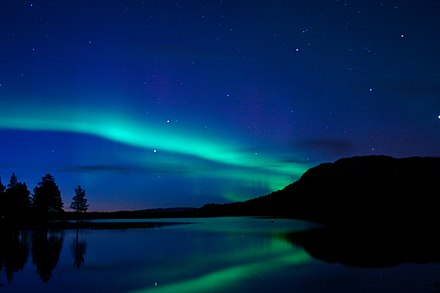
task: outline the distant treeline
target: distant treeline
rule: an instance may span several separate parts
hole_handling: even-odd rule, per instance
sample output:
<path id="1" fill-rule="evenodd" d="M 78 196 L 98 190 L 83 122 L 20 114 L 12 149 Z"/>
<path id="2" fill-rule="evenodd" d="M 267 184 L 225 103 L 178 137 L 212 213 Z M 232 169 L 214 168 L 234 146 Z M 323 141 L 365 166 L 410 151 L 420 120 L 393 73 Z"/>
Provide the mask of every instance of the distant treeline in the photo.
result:
<path id="1" fill-rule="evenodd" d="M 49 219 L 51 215 L 59 214 L 64 212 L 64 205 L 62 199 L 60 190 L 53 176 L 48 173 L 43 176 L 41 181 L 34 187 L 32 195 L 28 188 L 27 184 L 23 182 L 19 182 L 15 173 L 12 173 L 9 182 L 6 187 L 2 182 L 0 177 L 0 216 L 2 222 L 8 222 L 21 221 L 35 219 L 45 221 Z M 78 212 L 86 212 L 88 207 L 84 189 L 79 185 L 75 190 L 75 195 L 72 199 L 71 208 Z"/>

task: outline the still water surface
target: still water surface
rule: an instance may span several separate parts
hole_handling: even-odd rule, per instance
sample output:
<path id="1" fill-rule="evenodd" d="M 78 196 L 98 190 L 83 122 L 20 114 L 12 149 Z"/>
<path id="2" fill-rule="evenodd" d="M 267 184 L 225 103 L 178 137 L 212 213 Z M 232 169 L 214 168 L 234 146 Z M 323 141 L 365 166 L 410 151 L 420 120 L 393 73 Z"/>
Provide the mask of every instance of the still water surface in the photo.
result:
<path id="1" fill-rule="evenodd" d="M 306 222 L 292 220 L 259 218 L 204 218 L 200 219 L 160 219 L 155 222 L 181 222 L 181 224 L 148 229 L 108 230 L 74 230 L 39 232 L 19 232 L 2 240 L 0 258 L 1 269 L 0 274 L 0 292 L 427 292 L 440 292 L 440 265 L 435 258 L 408 258 L 397 255 L 381 264 L 380 257 L 362 255 L 359 260 L 347 260 L 341 242 L 334 248 L 333 234 L 323 239 L 321 233 L 303 236 L 301 231 L 308 231 L 317 227 Z M 368 243 L 367 248 L 359 247 L 355 254 L 372 254 Z M 348 258 L 353 258 L 353 254 L 348 254 Z"/>

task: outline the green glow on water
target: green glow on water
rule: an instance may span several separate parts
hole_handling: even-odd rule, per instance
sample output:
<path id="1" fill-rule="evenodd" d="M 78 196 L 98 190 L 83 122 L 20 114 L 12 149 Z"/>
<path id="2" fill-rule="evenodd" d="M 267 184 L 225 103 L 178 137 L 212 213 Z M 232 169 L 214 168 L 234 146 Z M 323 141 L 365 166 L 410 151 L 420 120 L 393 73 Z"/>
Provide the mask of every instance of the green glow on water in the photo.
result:
<path id="1" fill-rule="evenodd" d="M 230 289 L 238 290 L 247 286 L 263 276 L 270 278 L 292 266 L 300 269 L 312 259 L 303 249 L 291 245 L 283 236 L 286 231 L 292 232 L 292 228 L 302 230 L 311 224 L 296 221 L 294 225 L 288 220 L 279 220 L 273 222 L 266 219 L 246 218 L 230 218 L 203 219 L 201 223 L 186 226 L 182 228 L 198 235 L 216 235 L 217 239 L 221 239 L 223 245 L 211 248 L 202 246 L 191 254 L 178 259 L 170 266 L 157 267 L 154 273 L 148 268 L 136 277 L 145 275 L 145 279 L 153 283 L 147 287 L 132 293 L 167 292 L 226 292 Z"/>
<path id="2" fill-rule="evenodd" d="M 161 286 L 161 283 L 156 287 L 135 291 L 132 293 L 146 293 L 151 292 L 155 293 L 166 292 L 211 292 L 218 291 L 223 292 L 229 287 L 236 285 L 240 282 L 259 275 L 274 269 L 279 269 L 287 266 L 303 264 L 309 260 L 310 256 L 303 251 L 293 252 L 287 253 L 279 257 L 264 261 L 249 263 L 217 270 L 217 271 L 207 273 L 201 276 L 195 277 L 191 279 Z"/>

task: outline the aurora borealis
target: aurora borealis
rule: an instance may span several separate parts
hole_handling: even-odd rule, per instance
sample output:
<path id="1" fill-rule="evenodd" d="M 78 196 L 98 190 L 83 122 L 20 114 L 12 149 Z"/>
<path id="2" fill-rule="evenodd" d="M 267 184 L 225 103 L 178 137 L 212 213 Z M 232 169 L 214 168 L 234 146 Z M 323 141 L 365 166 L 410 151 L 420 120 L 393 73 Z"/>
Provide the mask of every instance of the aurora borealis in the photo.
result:
<path id="1" fill-rule="evenodd" d="M 346 156 L 380 154 L 398 157 L 440 155 L 440 101 L 439 22 L 440 4 L 435 1 L 181 1 L 0 1 L 0 137 L 0 177 L 5 185 L 13 172 L 32 189 L 46 172 L 53 174 L 61 190 L 66 207 L 79 183 L 86 190 L 91 210 L 113 210 L 202 205 L 206 203 L 242 200 L 270 193 L 294 181 L 309 167 Z"/>

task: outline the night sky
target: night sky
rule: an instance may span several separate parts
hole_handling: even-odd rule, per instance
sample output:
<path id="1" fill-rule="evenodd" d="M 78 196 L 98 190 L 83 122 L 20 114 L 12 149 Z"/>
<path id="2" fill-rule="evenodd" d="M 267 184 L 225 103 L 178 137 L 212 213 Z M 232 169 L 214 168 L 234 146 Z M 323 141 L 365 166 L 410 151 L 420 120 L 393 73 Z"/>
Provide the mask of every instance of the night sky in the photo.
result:
<path id="1" fill-rule="evenodd" d="M 332 0 L 300 1 L 158 1 L 121 0 L 117 1 L 40 1 L 0 0 L 0 177 L 6 186 L 12 171 L 32 189 L 46 172 L 51 172 L 60 188 L 65 206 L 69 207 L 76 185 L 84 187 L 92 211 L 124 210 L 184 206 L 198 207 L 206 203 L 242 200 L 267 194 L 296 180 L 309 167 L 343 157 L 378 154 L 397 157 L 418 156 L 440 156 L 440 1 L 337 1 Z"/>

